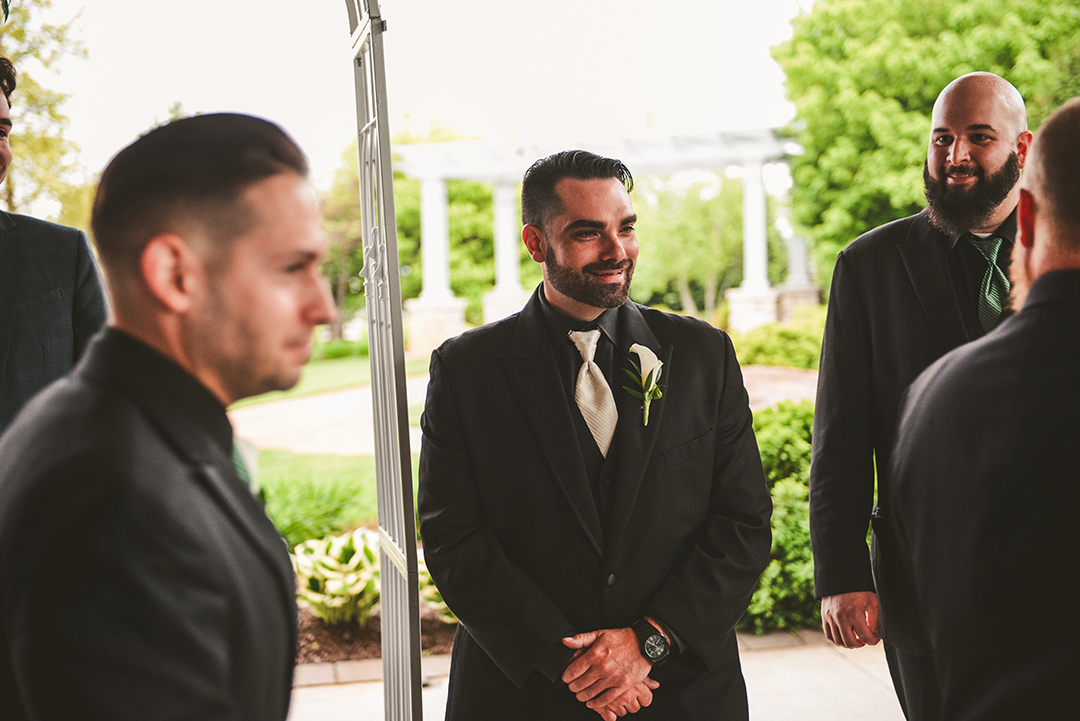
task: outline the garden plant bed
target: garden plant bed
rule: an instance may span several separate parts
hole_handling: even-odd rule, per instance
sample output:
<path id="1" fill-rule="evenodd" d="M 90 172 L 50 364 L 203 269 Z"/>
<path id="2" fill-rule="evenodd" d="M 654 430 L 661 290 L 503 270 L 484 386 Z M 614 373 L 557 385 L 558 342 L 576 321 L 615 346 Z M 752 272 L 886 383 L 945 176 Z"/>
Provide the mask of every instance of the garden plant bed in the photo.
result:
<path id="1" fill-rule="evenodd" d="M 342 661 L 381 658 L 381 646 L 380 617 L 373 614 L 364 627 L 353 624 L 327 625 L 309 610 L 301 607 L 299 611 L 299 644 L 297 663 L 330 663 Z M 421 614 L 421 643 L 423 651 L 435 655 L 450 654 L 457 624 L 446 624 L 433 615 Z"/>

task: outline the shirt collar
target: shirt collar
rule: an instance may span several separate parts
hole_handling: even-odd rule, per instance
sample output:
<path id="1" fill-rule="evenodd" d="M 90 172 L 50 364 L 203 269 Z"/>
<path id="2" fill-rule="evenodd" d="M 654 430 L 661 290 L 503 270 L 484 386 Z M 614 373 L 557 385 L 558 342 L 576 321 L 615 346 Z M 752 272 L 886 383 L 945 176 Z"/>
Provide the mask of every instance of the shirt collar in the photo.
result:
<path id="1" fill-rule="evenodd" d="M 554 308 L 546 298 L 542 283 L 539 295 L 542 315 L 547 333 L 554 349 L 566 340 L 568 332 L 590 330 L 598 328 L 611 342 L 616 344 L 617 308 L 609 308 L 603 311 L 599 317 L 592 321 L 581 321 L 564 315 Z"/>
<path id="2" fill-rule="evenodd" d="M 993 237 L 1001 237 L 1006 243 L 1010 245 L 1014 243 L 1017 230 L 1017 211 L 1015 207 L 1009 215 L 993 233 Z M 951 251 L 956 248 L 958 242 L 962 239 L 967 239 L 970 231 L 962 231 L 949 237 L 949 247 Z"/>

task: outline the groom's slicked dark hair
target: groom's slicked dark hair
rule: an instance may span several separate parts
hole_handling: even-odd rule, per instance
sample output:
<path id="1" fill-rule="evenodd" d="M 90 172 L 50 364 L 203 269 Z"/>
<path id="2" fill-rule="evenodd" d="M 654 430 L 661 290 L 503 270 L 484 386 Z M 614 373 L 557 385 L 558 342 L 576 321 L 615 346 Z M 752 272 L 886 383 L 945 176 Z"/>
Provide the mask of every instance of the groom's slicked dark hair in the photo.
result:
<path id="1" fill-rule="evenodd" d="M 252 116 L 222 113 L 191 116 L 153 129 L 118 153 L 107 166 L 98 185 L 90 223 L 101 260 L 109 271 L 131 272 L 137 268 L 138 259 L 149 240 L 170 231 L 178 234 L 196 228 L 214 243 L 214 253 L 226 249 L 231 241 L 255 225 L 254 211 L 240 200 L 247 188 L 269 177 L 288 172 L 307 178 L 308 162 L 297 144 L 276 124 Z"/>
<path id="2" fill-rule="evenodd" d="M 525 173 L 522 186 L 522 222 L 526 225 L 533 225 L 546 231 L 547 224 L 562 210 L 562 203 L 556 191 L 557 184 L 566 177 L 583 180 L 613 178 L 619 180 L 629 193 L 633 188 L 633 179 L 629 170 L 620 160 L 603 157 L 584 150 L 569 150 L 560 152 L 536 161 Z"/>

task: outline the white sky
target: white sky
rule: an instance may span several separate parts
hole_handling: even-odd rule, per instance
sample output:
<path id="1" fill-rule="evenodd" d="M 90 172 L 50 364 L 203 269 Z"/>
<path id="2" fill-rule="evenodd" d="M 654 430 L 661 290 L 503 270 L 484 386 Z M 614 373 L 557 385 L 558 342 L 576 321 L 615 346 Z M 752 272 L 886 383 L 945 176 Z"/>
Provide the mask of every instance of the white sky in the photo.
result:
<path id="1" fill-rule="evenodd" d="M 793 107 L 783 99 L 782 72 L 770 56 L 767 48 L 787 37 L 800 0 L 486 0 L 383 0 L 391 131 L 408 127 L 423 134 L 433 120 L 460 133 L 488 138 L 545 136 L 589 138 L 631 137 L 646 132 L 689 132 L 780 125 L 791 119 Z M 82 165 L 90 172 L 100 171 L 113 154 L 166 115 L 177 100 L 187 112 L 237 111 L 260 115 L 283 125 L 309 154 L 317 182 L 324 185 L 356 130 L 346 0 L 217 0 L 189 3 L 130 0 L 54 0 L 49 20 L 62 21 L 83 10 L 73 29 L 89 48 L 89 60 L 64 59 L 59 77 L 39 77 L 45 84 L 73 95 L 65 106 L 71 121 L 69 137 L 82 148 Z"/>

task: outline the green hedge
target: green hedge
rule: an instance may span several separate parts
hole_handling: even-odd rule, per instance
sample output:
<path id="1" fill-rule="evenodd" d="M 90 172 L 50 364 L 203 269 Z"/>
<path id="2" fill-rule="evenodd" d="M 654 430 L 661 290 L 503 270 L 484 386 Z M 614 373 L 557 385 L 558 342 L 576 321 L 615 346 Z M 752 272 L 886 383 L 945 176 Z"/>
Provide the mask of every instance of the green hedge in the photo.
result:
<path id="1" fill-rule="evenodd" d="M 767 324 L 745 333 L 731 333 L 732 339 L 740 365 L 770 365 L 809 369 L 818 369 L 826 309 L 822 306 L 797 306 L 790 322 Z"/>
<path id="2" fill-rule="evenodd" d="M 820 608 L 813 596 L 813 566 L 809 534 L 808 493 L 813 404 L 805 402 L 784 402 L 755 414 L 754 424 L 766 477 L 772 490 L 773 510 L 771 525 L 773 535 L 770 562 L 758 584 L 747 612 L 739 623 L 739 628 L 759 633 L 820 626 Z"/>

